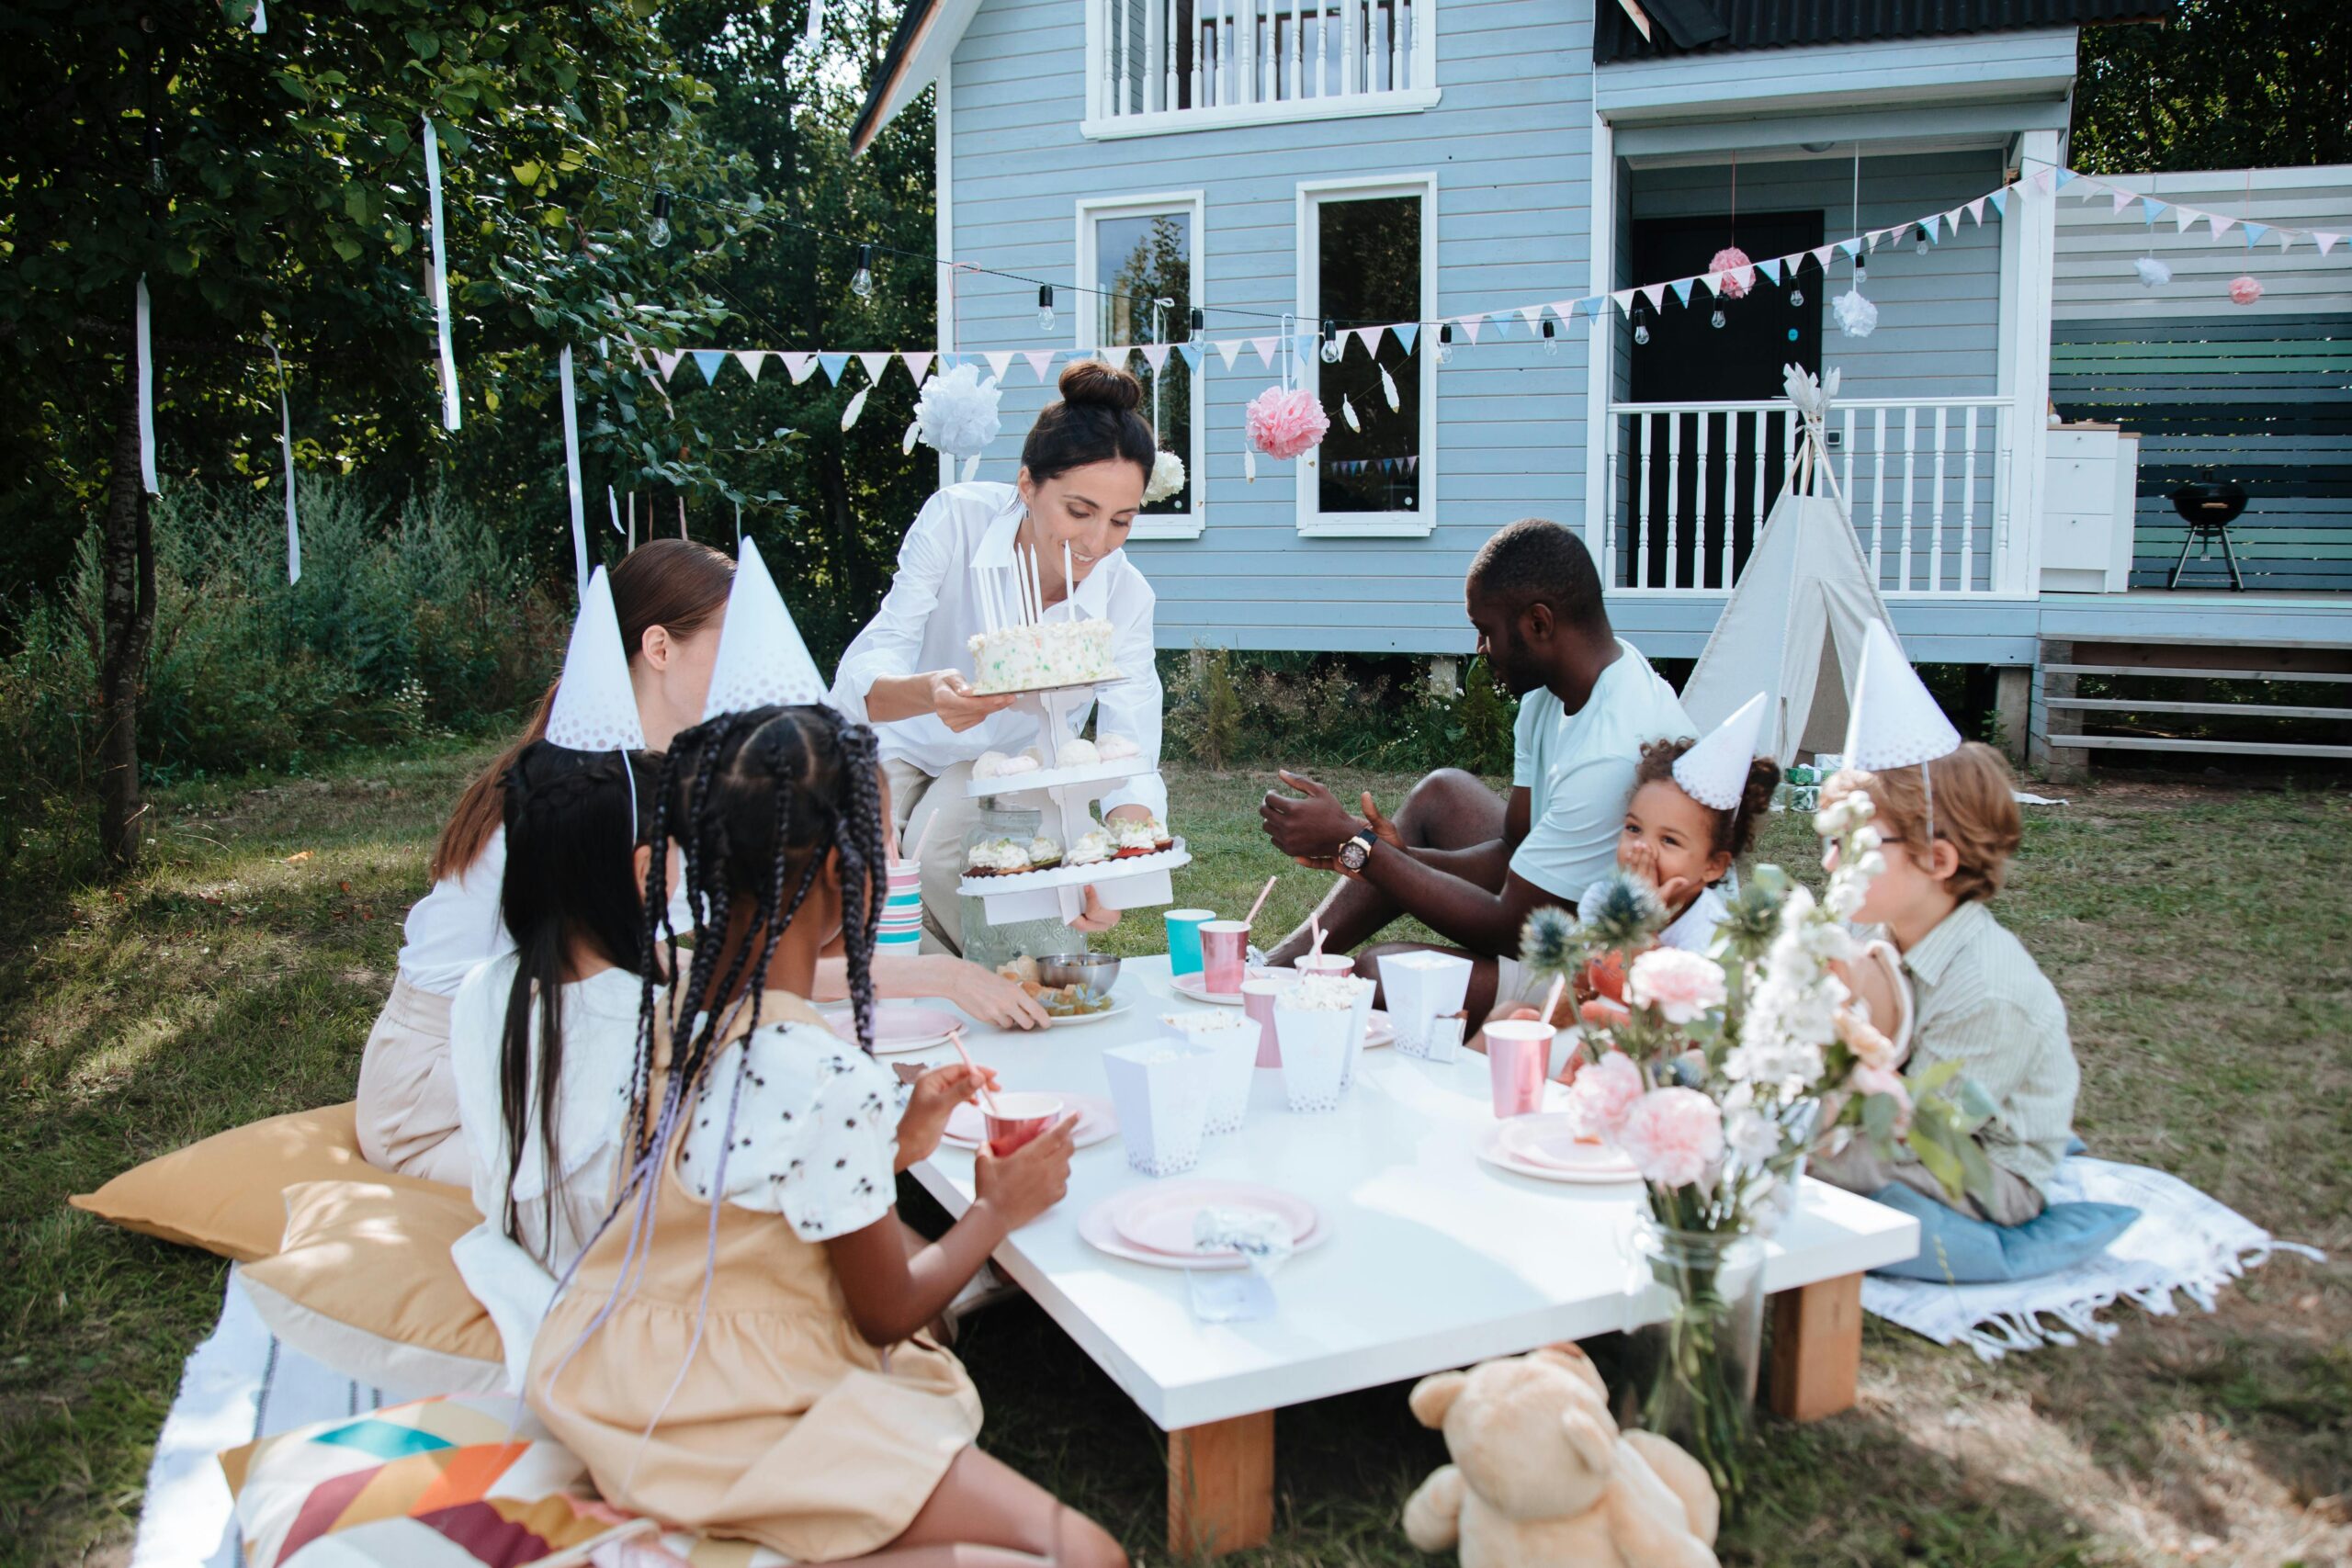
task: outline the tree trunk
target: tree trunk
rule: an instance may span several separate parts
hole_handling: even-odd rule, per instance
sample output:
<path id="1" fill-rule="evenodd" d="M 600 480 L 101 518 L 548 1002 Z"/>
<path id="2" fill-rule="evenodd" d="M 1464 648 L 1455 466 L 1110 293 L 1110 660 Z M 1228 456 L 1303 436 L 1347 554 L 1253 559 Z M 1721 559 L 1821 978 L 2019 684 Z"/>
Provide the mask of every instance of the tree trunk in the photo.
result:
<path id="1" fill-rule="evenodd" d="M 100 725 L 97 745 L 100 846 L 109 864 L 118 873 L 128 873 L 137 864 L 146 809 L 141 795 L 137 724 L 140 691 L 157 605 L 150 505 L 141 477 L 136 358 L 127 352 L 116 407 L 117 424 L 101 543 L 102 618 L 97 698 Z"/>
<path id="2" fill-rule="evenodd" d="M 844 434 L 830 441 L 820 440 L 814 467 L 838 565 L 838 579 L 843 585 L 850 603 L 859 615 L 871 614 L 873 588 L 858 541 L 856 524 L 849 501 L 843 450 L 848 436 Z"/>

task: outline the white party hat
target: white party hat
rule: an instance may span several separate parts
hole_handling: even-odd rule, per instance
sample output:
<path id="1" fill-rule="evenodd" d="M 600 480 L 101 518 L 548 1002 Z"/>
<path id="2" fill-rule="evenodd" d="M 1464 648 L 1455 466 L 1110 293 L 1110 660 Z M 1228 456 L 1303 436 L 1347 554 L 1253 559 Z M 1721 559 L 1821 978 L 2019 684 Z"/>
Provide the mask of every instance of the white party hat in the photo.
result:
<path id="1" fill-rule="evenodd" d="M 1962 739 L 1934 701 L 1883 623 L 1874 619 L 1867 625 L 1863 652 L 1851 699 L 1850 718 L 1844 743 L 1844 762 L 1849 767 L 1875 770 L 1926 763 L 1958 750 Z"/>
<path id="2" fill-rule="evenodd" d="M 643 749 L 646 743 L 609 581 L 601 565 L 591 575 L 571 637 L 567 656 L 548 719 L 545 739 L 559 746 L 584 751 Z"/>
<path id="3" fill-rule="evenodd" d="M 824 703 L 828 689 L 751 536 L 741 541 L 739 558 L 703 715 L 704 719 L 766 705 L 806 705 Z"/>
<path id="4" fill-rule="evenodd" d="M 1736 808 L 1745 793 L 1765 711 L 1766 694 L 1758 693 L 1676 760 L 1672 767 L 1674 781 L 1693 799 L 1717 811 Z"/>

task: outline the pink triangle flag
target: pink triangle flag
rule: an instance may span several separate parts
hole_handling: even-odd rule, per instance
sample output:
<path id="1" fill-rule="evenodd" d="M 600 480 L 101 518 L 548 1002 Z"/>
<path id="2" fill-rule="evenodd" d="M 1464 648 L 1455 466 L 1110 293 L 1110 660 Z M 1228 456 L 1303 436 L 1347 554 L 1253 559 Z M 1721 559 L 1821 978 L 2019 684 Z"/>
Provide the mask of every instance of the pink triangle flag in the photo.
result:
<path id="1" fill-rule="evenodd" d="M 1813 249 L 1810 253 L 1819 268 L 1826 273 L 1829 265 L 1834 248 L 1826 244 Z"/>
<path id="2" fill-rule="evenodd" d="M 935 357 L 934 351 L 906 351 L 899 355 L 908 369 L 911 379 L 920 386 Z"/>
<path id="3" fill-rule="evenodd" d="M 1376 356 L 1381 337 L 1385 328 L 1378 325 L 1352 328 L 1352 333 L 1363 345 L 1368 355 Z"/>
<path id="4" fill-rule="evenodd" d="M 1667 285 L 1662 284 L 1655 284 L 1641 287 L 1637 291 L 1647 299 L 1654 310 L 1662 310 L 1663 299 Z"/>
<path id="5" fill-rule="evenodd" d="M 1528 323 L 1532 331 L 1537 327 L 1544 307 L 1540 303 L 1535 305 L 1518 307 L 1518 311 Z"/>
<path id="6" fill-rule="evenodd" d="M 1010 366 L 1015 355 L 1014 351 L 987 351 L 983 356 L 989 363 L 992 375 L 1001 384 L 1009 371 Z"/>
<path id="7" fill-rule="evenodd" d="M 1468 314 L 1457 320 L 1471 344 L 1476 345 L 1486 321 L 1485 312 Z"/>
<path id="8" fill-rule="evenodd" d="M 816 368 L 817 359 L 814 353 L 807 352 L 782 351 L 780 355 L 784 361 L 793 384 L 797 385 L 805 382 Z"/>
<path id="9" fill-rule="evenodd" d="M 2132 202 L 2138 198 L 2134 193 L 2121 188 L 2111 188 L 2110 195 L 2113 214 L 2120 214 Z"/>
<path id="10" fill-rule="evenodd" d="M 1045 381 L 1056 351 L 1050 350 L 1021 351 L 1021 357 L 1026 361 L 1041 382 Z"/>
<path id="11" fill-rule="evenodd" d="M 2194 209 L 2177 205 L 2174 209 L 2177 232 L 2185 232 L 2188 227 L 2206 215 Z"/>
<path id="12" fill-rule="evenodd" d="M 1218 340 L 1214 345 L 1226 369 L 1230 370 L 1244 344 L 1242 339 Z"/>
<path id="13" fill-rule="evenodd" d="M 2236 220 L 2221 214 L 2208 214 L 2208 220 L 2213 238 L 2220 238 L 2235 223 Z"/>
<path id="14" fill-rule="evenodd" d="M 671 378 L 678 365 L 684 358 L 684 351 L 656 351 L 654 356 L 662 378 L 665 381 Z"/>
<path id="15" fill-rule="evenodd" d="M 1873 254 L 1887 231 L 1883 230 L 1876 230 L 1869 232 L 1863 237 L 1867 251 Z"/>
<path id="16" fill-rule="evenodd" d="M 1170 352 L 1170 344 L 1163 343 L 1142 344 L 1142 352 L 1148 366 L 1156 373 L 1162 370 Z"/>
<path id="17" fill-rule="evenodd" d="M 765 355 L 768 351 L 756 350 L 737 351 L 735 356 L 751 378 L 756 381 Z"/>
<path id="18" fill-rule="evenodd" d="M 1967 209 L 1975 222 L 1981 226 L 1984 220 L 1984 214 L 1987 197 L 1980 197 L 1968 203 Z"/>
<path id="19" fill-rule="evenodd" d="M 1946 228 L 1954 238 L 1958 235 L 1962 208 L 1957 207 L 1942 215 Z"/>
<path id="20" fill-rule="evenodd" d="M 2033 184 L 2038 190 L 2046 194 L 2053 189 L 2054 172 L 2052 168 L 2044 167 L 2036 171 L 2033 179 Z"/>
<path id="21" fill-rule="evenodd" d="M 1618 307 L 1623 314 L 1630 316 L 1634 294 L 1632 289 L 1613 292 L 1610 297 Z"/>
<path id="22" fill-rule="evenodd" d="M 2330 252 L 2334 244 L 2344 237 L 2339 233 L 2322 231 L 2314 231 L 2312 237 L 2324 257 Z"/>
<path id="23" fill-rule="evenodd" d="M 1250 338 L 1248 342 L 1263 365 L 1270 368 L 1273 366 L 1275 350 L 1278 340 L 1275 336 L 1269 335 Z"/>
<path id="24" fill-rule="evenodd" d="M 857 353 L 855 356 L 866 371 L 870 383 L 877 385 L 893 356 L 887 351 L 865 351 Z"/>
<path id="25" fill-rule="evenodd" d="M 1548 309 L 1565 323 L 1572 320 L 1577 301 L 1574 299 L 1562 299 L 1550 302 Z"/>

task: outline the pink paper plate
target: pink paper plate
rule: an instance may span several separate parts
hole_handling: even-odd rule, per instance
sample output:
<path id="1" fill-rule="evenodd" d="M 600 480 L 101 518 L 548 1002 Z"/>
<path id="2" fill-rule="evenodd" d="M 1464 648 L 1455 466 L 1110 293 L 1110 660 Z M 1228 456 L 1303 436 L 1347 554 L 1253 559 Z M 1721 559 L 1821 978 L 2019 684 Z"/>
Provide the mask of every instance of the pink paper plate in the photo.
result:
<path id="1" fill-rule="evenodd" d="M 1081 1216 L 1078 1224 L 1080 1240 L 1107 1256 L 1155 1268 L 1228 1272 L 1245 1268 L 1247 1263 L 1238 1254 L 1170 1254 L 1135 1246 L 1118 1234 L 1114 1218 L 1120 1205 L 1133 1198 L 1133 1191 L 1122 1191 L 1101 1200 Z M 1301 1252 L 1320 1245 L 1331 1232 L 1319 1224 L 1296 1245 Z"/>
<path id="2" fill-rule="evenodd" d="M 1106 1097 L 1057 1091 L 1049 1091 L 1064 1102 L 1064 1115 L 1076 1111 L 1080 1119 L 1075 1133 L 1075 1146 L 1083 1149 L 1108 1139 L 1117 1132 L 1117 1122 L 1112 1103 Z M 977 1148 L 985 1136 L 984 1116 L 977 1105 L 968 1103 L 957 1106 L 950 1114 L 944 1134 L 944 1142 L 969 1150 Z"/>
<path id="3" fill-rule="evenodd" d="M 1514 1118 L 1500 1126 L 1500 1145 L 1513 1156 L 1530 1163 L 1585 1173 L 1631 1175 L 1635 1168 L 1621 1152 L 1601 1144 L 1581 1141 L 1571 1118 L 1564 1112 Z"/>
<path id="4" fill-rule="evenodd" d="M 1206 1207 L 1242 1208 L 1275 1213 L 1290 1228 L 1294 1247 L 1316 1228 L 1319 1218 L 1313 1203 L 1280 1190 L 1252 1183 L 1191 1180 L 1140 1190 L 1112 1214 L 1113 1223 L 1121 1238 L 1136 1247 L 1175 1258 L 1233 1257 L 1231 1247 L 1202 1248 L 1193 1240 L 1194 1217 Z"/>
<path id="5" fill-rule="evenodd" d="M 1510 1122 L 1488 1121 L 1474 1134 L 1474 1145 L 1478 1159 L 1516 1174 L 1550 1182 L 1590 1186 L 1621 1186 L 1634 1184 L 1640 1179 L 1637 1170 L 1628 1163 L 1578 1169 L 1535 1162 L 1514 1154 L 1504 1143 L 1503 1134 Z"/>
<path id="6" fill-rule="evenodd" d="M 945 1043 L 950 1032 L 964 1024 L 956 1015 L 929 1007 L 888 1005 L 876 1008 L 875 1018 L 875 1052 L 880 1055 L 922 1049 Z M 828 1020 L 835 1033 L 846 1041 L 854 1041 L 854 1021 L 850 1012 L 831 1014 Z"/>

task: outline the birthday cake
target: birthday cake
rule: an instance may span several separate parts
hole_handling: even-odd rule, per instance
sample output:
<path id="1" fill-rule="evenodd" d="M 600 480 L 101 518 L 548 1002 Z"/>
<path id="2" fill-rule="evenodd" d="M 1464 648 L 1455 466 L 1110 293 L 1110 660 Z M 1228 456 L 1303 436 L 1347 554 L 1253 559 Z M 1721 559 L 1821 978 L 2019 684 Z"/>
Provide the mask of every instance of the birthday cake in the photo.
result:
<path id="1" fill-rule="evenodd" d="M 982 694 L 1089 684 L 1120 679 L 1114 655 L 1114 626 L 1102 618 L 1014 625 L 973 636 L 967 644 L 974 661 L 973 691 Z"/>

